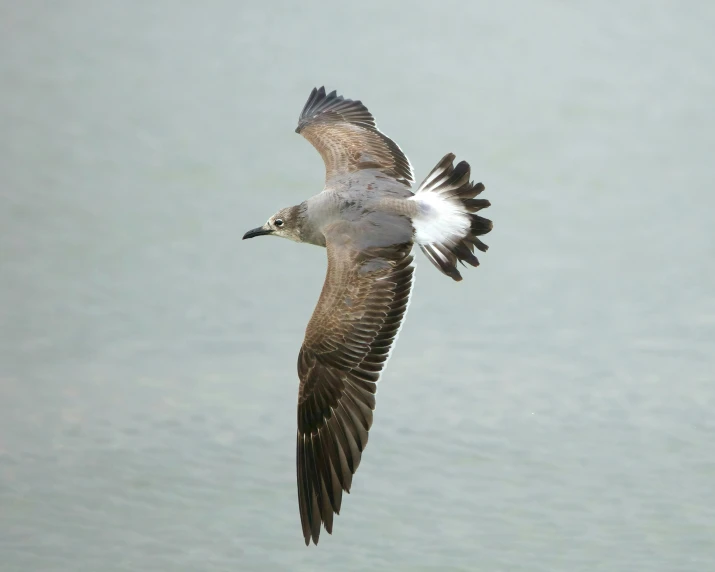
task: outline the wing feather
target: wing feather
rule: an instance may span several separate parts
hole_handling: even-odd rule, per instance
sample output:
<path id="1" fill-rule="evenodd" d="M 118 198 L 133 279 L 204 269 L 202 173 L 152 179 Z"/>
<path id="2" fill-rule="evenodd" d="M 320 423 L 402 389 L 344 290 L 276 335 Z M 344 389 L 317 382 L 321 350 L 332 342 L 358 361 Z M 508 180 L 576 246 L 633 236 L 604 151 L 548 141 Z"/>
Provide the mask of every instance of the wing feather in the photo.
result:
<path id="1" fill-rule="evenodd" d="M 411 291 L 413 271 L 411 251 L 412 243 L 358 250 L 345 240 L 333 241 L 327 235 L 328 269 L 322 293 L 308 327 L 298 360 L 300 384 L 298 404 L 297 469 L 299 508 L 305 543 L 318 542 L 321 522 L 331 534 L 334 514 L 340 511 L 343 491 L 349 492 L 354 474 L 367 444 L 375 406 L 376 383 L 386 362 L 404 316 Z"/>
<path id="2" fill-rule="evenodd" d="M 324 161 L 326 169 L 326 185 L 331 179 L 362 170 L 375 170 L 408 187 L 414 183 L 413 171 L 408 159 L 396 143 L 378 130 L 372 115 L 361 102 L 343 98 L 333 91 L 326 95 L 325 87 L 313 89 L 301 113 L 296 131 L 302 135 L 318 150 Z"/>

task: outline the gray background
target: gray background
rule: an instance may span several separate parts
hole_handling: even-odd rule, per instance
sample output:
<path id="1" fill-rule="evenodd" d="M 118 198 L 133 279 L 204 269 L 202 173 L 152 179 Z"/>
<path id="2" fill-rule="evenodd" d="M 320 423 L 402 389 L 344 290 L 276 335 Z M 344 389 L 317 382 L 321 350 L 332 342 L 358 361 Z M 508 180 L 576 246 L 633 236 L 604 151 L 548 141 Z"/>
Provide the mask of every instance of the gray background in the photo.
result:
<path id="1" fill-rule="evenodd" d="M 401 2 L 76 2 L 0 1 L 0 570 L 440 570 L 715 570 L 715 395 L 712 353 L 715 340 L 715 160 L 715 3 L 703 2 Z M 321 157 L 292 130 L 310 89 L 322 84 L 365 102 L 414 163 L 419 181 L 448 150 L 471 162 L 476 179 L 485 182 L 495 225 L 482 266 L 456 285 L 418 255 L 417 285 L 406 326 L 382 381 L 370 443 L 332 537 L 324 533 L 317 549 L 303 547 L 294 471 L 297 351 L 324 277 L 325 251 L 276 239 L 239 240 L 244 231 L 323 188 Z"/>

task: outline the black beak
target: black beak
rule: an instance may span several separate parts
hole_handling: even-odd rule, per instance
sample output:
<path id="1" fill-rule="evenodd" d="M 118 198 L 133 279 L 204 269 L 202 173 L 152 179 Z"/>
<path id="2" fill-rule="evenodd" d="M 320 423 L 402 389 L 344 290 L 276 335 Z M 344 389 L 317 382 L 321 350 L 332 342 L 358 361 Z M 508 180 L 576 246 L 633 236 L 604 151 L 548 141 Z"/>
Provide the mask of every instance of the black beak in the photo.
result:
<path id="1" fill-rule="evenodd" d="M 243 240 L 263 235 L 267 235 L 272 234 L 273 231 L 271 229 L 267 229 L 263 227 L 257 227 L 245 233 L 243 237 Z"/>

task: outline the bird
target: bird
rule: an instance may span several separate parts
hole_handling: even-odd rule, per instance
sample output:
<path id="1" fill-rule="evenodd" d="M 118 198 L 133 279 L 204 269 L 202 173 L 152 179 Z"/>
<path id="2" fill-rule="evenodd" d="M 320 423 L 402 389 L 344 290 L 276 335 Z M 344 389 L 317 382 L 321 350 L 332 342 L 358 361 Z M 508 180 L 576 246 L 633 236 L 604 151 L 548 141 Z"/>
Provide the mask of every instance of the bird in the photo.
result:
<path id="1" fill-rule="evenodd" d="M 373 419 L 377 383 L 388 360 L 406 314 L 414 280 L 413 247 L 415 243 L 436 268 L 455 281 L 463 280 L 457 264 L 480 265 L 473 249 L 486 252 L 488 247 L 478 238 L 492 230 L 492 222 L 476 213 L 490 206 L 490 201 L 477 197 L 485 190 L 484 184 L 470 181 L 470 165 L 464 160 L 454 166 L 455 154 L 447 153 L 413 192 L 414 177 L 412 165 L 398 145 L 378 129 L 373 116 L 361 101 L 348 99 L 322 88 L 313 88 L 300 114 L 296 131 L 311 143 L 321 155 L 325 165 L 325 189 L 299 204 L 279 210 L 266 223 L 245 233 L 243 240 L 259 236 L 273 236 L 324 247 L 327 252 L 327 272 L 321 294 L 308 324 L 297 362 L 299 382 L 298 395 L 296 461 L 299 513 L 305 545 L 318 544 L 321 526 L 332 535 L 334 514 L 340 514 L 343 492 L 350 493 L 352 479 L 363 457 Z"/>

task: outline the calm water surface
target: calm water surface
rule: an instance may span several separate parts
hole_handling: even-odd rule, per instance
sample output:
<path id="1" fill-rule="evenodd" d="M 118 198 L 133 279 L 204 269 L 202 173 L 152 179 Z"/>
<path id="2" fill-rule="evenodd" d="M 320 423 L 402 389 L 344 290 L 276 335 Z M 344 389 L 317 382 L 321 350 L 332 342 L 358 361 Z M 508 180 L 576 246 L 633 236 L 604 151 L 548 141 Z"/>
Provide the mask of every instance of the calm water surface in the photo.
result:
<path id="1" fill-rule="evenodd" d="M 608 6 L 601 2 L 411 3 L 322 4 L 317 2 L 103 3 L 77 0 L 69 2 L 2 2 L 0 13 L 0 571 L 272 570 L 699 571 L 715 569 L 715 160 L 715 3 L 629 2 Z M 317 248 L 269 239 L 241 243 L 241 235 L 276 211 L 322 189 L 323 169 L 319 155 L 292 130 L 311 87 L 323 84 L 368 103 L 382 129 L 403 146 L 421 179 L 448 150 L 469 161 L 492 201 L 490 251 L 459 285 L 442 276 L 419 254 L 416 291 L 405 329 L 382 382 L 370 443 L 332 537 L 324 534 L 317 549 L 303 546 L 297 506 L 294 461 L 297 351 L 324 278 L 325 253 Z"/>

